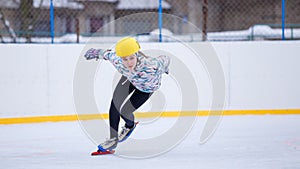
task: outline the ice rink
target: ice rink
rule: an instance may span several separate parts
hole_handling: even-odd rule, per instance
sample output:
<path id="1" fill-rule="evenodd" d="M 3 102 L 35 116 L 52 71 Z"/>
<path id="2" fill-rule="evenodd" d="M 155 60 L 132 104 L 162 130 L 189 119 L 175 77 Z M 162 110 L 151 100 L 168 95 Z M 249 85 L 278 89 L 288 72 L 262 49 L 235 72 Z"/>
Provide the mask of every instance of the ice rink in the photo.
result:
<path id="1" fill-rule="evenodd" d="M 159 168 L 194 169 L 198 168 L 209 169 L 293 169 L 300 168 L 300 115 L 269 115 L 253 116 L 244 116 L 224 116 L 215 133 L 205 144 L 199 145 L 199 138 L 207 117 L 198 117 L 196 123 L 191 131 L 185 139 L 173 149 L 165 153 L 150 158 L 136 159 L 119 157 L 118 155 L 111 155 L 91 157 L 90 153 L 96 149 L 96 145 L 87 136 L 83 130 L 79 122 L 64 122 L 27 124 L 5 125 L 0 125 L 0 160 L 2 169 L 87 169 L 96 168 L 119 169 L 129 168 L 132 169 L 150 169 Z M 147 138 L 151 133 L 147 132 L 150 124 L 145 124 L 141 123 L 134 132 L 132 137 L 143 138 Z M 162 125 L 152 125 L 151 129 L 158 131 L 162 130 Z M 173 118 L 163 118 L 162 124 L 170 124 Z M 141 151 L 138 147 L 130 152 Z"/>

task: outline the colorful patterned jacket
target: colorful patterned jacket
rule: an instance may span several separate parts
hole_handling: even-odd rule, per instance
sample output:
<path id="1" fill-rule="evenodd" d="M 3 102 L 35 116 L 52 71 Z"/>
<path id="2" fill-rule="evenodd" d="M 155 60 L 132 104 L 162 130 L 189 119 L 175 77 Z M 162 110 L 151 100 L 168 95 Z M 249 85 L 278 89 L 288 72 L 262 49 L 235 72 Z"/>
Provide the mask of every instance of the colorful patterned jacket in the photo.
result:
<path id="1" fill-rule="evenodd" d="M 136 71 L 130 71 L 124 66 L 122 62 L 122 58 L 118 57 L 114 52 L 107 50 L 108 51 L 104 51 L 100 52 L 99 59 L 109 60 L 119 73 L 128 78 L 129 81 L 139 90 L 144 92 L 149 93 L 153 92 L 160 88 L 161 85 L 162 75 L 163 74 L 168 72 L 170 62 L 170 58 L 167 56 L 162 55 L 158 57 L 154 58 L 155 57 L 145 57 L 144 55 L 137 53 L 137 64 L 134 70 Z"/>

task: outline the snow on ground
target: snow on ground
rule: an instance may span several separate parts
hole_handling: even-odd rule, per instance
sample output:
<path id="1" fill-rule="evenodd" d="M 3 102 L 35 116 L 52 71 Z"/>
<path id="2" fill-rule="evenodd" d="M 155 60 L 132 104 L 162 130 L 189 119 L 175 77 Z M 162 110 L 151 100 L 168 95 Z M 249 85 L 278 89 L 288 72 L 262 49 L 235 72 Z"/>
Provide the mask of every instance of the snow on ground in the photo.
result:
<path id="1" fill-rule="evenodd" d="M 78 122 L 42 123 L 30 124 L 6 125 L 0 125 L 0 166 L 4 169 L 18 169 L 22 168 L 27 169 L 79 169 L 102 168 L 116 169 L 127 168 L 137 168 L 148 169 L 159 168 L 163 169 L 168 168 L 183 169 L 181 168 L 226 169 L 264 169 L 268 168 L 277 169 L 293 169 L 300 168 L 300 115 L 295 115 L 277 116 L 267 115 L 263 116 L 224 116 L 215 134 L 203 145 L 198 144 L 202 129 L 206 121 L 206 117 L 199 117 L 190 133 L 181 143 L 171 150 L 165 153 L 150 158 L 136 159 L 120 157 L 116 151 L 117 155 L 111 155 L 91 157 L 90 152 L 96 149 L 96 145 L 87 136 Z M 145 119 L 141 119 L 141 123 L 133 133 L 132 138 L 148 138 L 152 135 L 156 135 L 151 130 L 159 132 L 163 130 L 168 130 L 167 124 L 172 127 L 175 118 L 164 118 L 148 123 Z M 143 151 L 144 147 L 138 147 L 130 151 L 133 153 Z"/>
<path id="2" fill-rule="evenodd" d="M 230 31 L 218 32 L 208 32 L 207 37 L 207 41 L 237 41 L 260 40 L 277 40 L 282 38 L 282 29 L 278 28 L 272 28 L 267 25 L 255 25 L 245 30 Z M 189 42 L 197 42 L 202 41 L 202 33 L 193 33 L 180 35 L 176 35 L 171 32 L 167 29 L 162 29 L 163 37 L 163 42 L 172 42 L 176 41 Z M 80 43 L 114 43 L 120 39 L 120 36 L 108 36 L 100 35 L 93 34 L 93 36 L 79 36 Z M 135 38 L 137 38 L 139 42 L 157 42 L 159 38 L 158 29 L 155 29 L 147 35 L 136 35 Z M 71 34 L 65 34 L 62 36 L 54 38 L 54 43 L 76 43 L 77 39 L 77 35 L 75 33 Z M 285 38 L 291 40 L 299 40 L 300 36 L 300 28 L 285 28 Z M 32 37 L 31 39 L 33 43 L 51 43 L 51 37 Z M 25 43 L 27 38 L 18 37 L 16 39 L 16 43 Z M 8 43 L 12 42 L 11 37 L 5 36 L 2 38 L 4 42 Z"/>

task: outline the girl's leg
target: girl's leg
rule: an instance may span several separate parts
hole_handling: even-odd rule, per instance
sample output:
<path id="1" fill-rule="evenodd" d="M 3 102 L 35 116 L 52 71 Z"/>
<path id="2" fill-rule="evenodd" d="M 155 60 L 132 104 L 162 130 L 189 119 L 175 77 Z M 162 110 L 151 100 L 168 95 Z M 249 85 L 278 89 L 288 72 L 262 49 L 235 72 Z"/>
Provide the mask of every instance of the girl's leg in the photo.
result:
<path id="1" fill-rule="evenodd" d="M 118 129 L 120 118 L 119 112 L 112 101 L 111 104 L 109 111 L 109 116 L 110 132 L 110 138 L 114 138 L 115 136 L 117 139 L 118 133 Z"/>
<path id="2" fill-rule="evenodd" d="M 113 98 L 111 102 L 109 113 L 110 134 L 110 138 L 117 137 L 118 135 L 118 130 L 120 118 L 120 110 L 121 106 L 126 98 L 134 89 L 130 84 L 130 82 L 125 80 L 127 80 L 127 78 L 123 76 L 122 76 L 116 87 L 114 91 Z"/>
<path id="3" fill-rule="evenodd" d="M 128 128 L 132 128 L 134 125 L 134 116 L 133 112 L 139 108 L 141 106 L 149 99 L 152 94 L 153 93 L 147 93 L 140 91 L 137 88 L 133 93 L 129 100 L 128 99 L 122 108 L 121 111 L 121 116 L 123 120 L 124 118 L 125 123 L 125 127 Z"/>

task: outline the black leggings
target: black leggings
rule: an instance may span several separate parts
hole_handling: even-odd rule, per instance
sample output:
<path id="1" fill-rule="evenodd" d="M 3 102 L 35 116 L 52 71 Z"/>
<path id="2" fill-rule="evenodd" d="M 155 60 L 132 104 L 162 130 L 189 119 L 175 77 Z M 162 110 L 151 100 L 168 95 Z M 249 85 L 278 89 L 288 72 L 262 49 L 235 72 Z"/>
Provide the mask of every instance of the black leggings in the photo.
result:
<path id="1" fill-rule="evenodd" d="M 134 126 L 134 116 L 133 112 L 136 110 L 146 102 L 152 94 L 153 93 L 146 93 L 141 91 L 137 89 L 130 83 L 125 76 L 122 76 L 115 89 L 114 92 L 109 112 L 110 135 L 110 138 L 116 137 L 117 139 L 118 135 L 118 129 L 120 120 L 120 116 L 125 121 L 125 125 L 128 129 Z M 125 99 L 132 93 L 131 97 L 125 102 L 124 103 Z"/>

